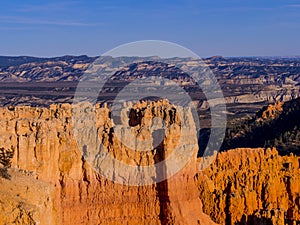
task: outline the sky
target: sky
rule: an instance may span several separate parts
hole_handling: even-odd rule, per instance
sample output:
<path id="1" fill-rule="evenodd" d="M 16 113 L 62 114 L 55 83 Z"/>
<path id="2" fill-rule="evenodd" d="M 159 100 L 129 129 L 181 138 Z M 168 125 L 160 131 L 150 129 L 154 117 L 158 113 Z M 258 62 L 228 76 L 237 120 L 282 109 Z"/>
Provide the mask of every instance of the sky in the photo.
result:
<path id="1" fill-rule="evenodd" d="M 113 48 L 125 43 L 142 40 L 160 40 L 173 42 L 188 48 L 202 57 L 207 57 L 216 55 L 227 56 L 300 56 L 300 0 L 294 0 L 81 0 L 70 0 L 66 1 L 60 0 L 2 0 L 0 4 L 0 55 L 26 55 L 42 57 L 69 55 L 86 55 L 93 56 L 100 55 Z"/>

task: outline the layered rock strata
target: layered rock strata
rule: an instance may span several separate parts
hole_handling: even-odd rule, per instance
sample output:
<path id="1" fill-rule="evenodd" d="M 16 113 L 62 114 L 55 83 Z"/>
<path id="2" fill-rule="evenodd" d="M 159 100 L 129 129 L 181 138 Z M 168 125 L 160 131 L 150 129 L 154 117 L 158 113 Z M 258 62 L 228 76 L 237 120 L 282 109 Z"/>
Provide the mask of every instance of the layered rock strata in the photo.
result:
<path id="1" fill-rule="evenodd" d="M 67 104 L 53 105 L 49 108 L 19 107 L 0 108 L 0 148 L 16 150 L 12 161 L 12 168 L 8 170 L 8 176 L 0 177 L 0 224 L 99 224 L 215 224 L 270 224 L 279 225 L 300 223 L 300 213 L 299 156 L 279 156 L 276 150 L 252 149 L 238 149 L 220 153 L 212 165 L 200 173 L 196 159 L 197 146 L 193 151 L 193 156 L 188 165 L 166 181 L 144 186 L 129 186 L 125 178 L 124 184 L 117 184 L 102 176 L 91 166 L 84 150 L 91 153 L 91 149 L 82 149 L 75 139 L 72 121 L 72 107 Z M 118 134 L 127 136 L 131 132 L 134 138 L 131 142 L 138 144 L 137 140 L 142 140 L 150 148 L 155 146 L 153 132 L 160 127 L 164 129 L 165 137 L 153 150 L 140 153 L 135 150 L 140 146 L 135 144 L 132 149 L 122 143 L 116 135 L 117 131 L 113 126 L 117 121 L 112 121 L 110 109 L 96 105 L 95 112 L 97 137 L 110 155 L 126 164 L 142 166 L 158 163 L 172 154 L 182 135 L 184 146 L 197 142 L 190 110 L 180 111 L 164 101 L 153 103 L 140 102 L 134 106 L 124 105 L 122 121 L 131 125 Z M 87 128 L 93 120 L 86 118 L 81 122 Z M 156 175 L 168 172 L 168 167 L 161 171 L 157 171 Z M 126 110 L 129 111 L 129 118 L 124 118 Z M 187 130 L 181 134 L 183 127 Z"/>
<path id="2" fill-rule="evenodd" d="M 149 104 L 141 102 L 134 106 L 126 108 L 130 110 L 128 121 L 132 125 L 128 128 L 133 135 L 132 143 L 138 140 L 150 140 L 149 146 L 153 141 L 151 133 L 158 122 L 152 121 L 153 117 L 161 118 L 163 122 L 162 126 L 165 131 L 165 138 L 153 149 L 142 154 L 127 147 L 119 141 L 113 128 L 114 122 L 111 118 L 110 110 L 106 106 L 102 107 L 98 105 L 94 107 L 98 140 L 109 154 L 129 165 L 143 166 L 160 162 L 173 152 L 178 143 L 183 125 L 191 132 L 183 134 L 183 146 L 194 144 L 192 159 L 184 169 L 168 180 L 144 186 L 129 186 L 125 178 L 124 184 L 118 184 L 100 175 L 91 165 L 85 156 L 86 151 L 93 153 L 93 149 L 79 149 L 80 143 L 75 141 L 72 119 L 72 106 L 67 104 L 59 105 L 52 105 L 49 109 L 28 107 L 9 107 L 0 109 L 1 122 L 0 131 L 0 147 L 15 149 L 12 167 L 8 172 L 12 176 L 11 180 L 2 177 L 0 186 L 15 187 L 16 191 L 12 191 L 10 195 L 22 196 L 19 198 L 11 197 L 9 202 L 3 197 L 8 191 L 0 197 L 0 206 L 6 210 L 15 209 L 23 202 L 31 207 L 21 207 L 17 214 L 11 214 L 9 220 L 13 224 L 94 224 L 214 224 L 208 217 L 202 213 L 202 206 L 194 177 L 196 170 L 197 137 L 190 110 L 182 110 L 181 118 L 175 108 L 165 101 Z M 31 176 L 16 175 L 11 171 L 27 171 Z M 86 127 L 90 125 L 89 117 L 85 117 L 81 122 Z M 19 187 L 15 177 L 20 177 L 24 180 L 23 185 Z M 91 110 L 90 105 L 84 105 L 83 111 Z M 166 166 L 165 171 L 155 171 L 159 174 L 166 172 L 170 169 Z M 38 201 L 33 199 L 29 196 L 40 199 Z M 127 134 L 128 130 L 120 134 Z M 46 217 L 48 223 L 44 222 Z M 22 209 L 26 213 L 21 213 Z"/>

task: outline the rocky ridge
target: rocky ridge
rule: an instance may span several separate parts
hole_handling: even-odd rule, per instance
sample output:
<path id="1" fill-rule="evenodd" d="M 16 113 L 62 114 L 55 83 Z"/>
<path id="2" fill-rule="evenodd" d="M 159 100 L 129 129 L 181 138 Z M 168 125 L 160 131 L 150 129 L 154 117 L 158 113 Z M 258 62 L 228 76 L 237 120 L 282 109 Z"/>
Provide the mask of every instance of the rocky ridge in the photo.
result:
<path id="1" fill-rule="evenodd" d="M 300 156 L 299 148 L 300 144 L 299 140 L 300 136 L 300 122 L 299 118 L 300 112 L 300 97 L 287 102 L 283 103 L 279 101 L 264 107 L 257 112 L 255 116 L 232 122 L 228 127 L 222 149 L 225 150 L 241 147 L 246 147 L 255 148 L 260 147 L 269 148 L 275 147 L 279 151 L 281 155 L 293 153 Z"/>
<path id="2" fill-rule="evenodd" d="M 84 56 L 66 56 L 54 58 L 6 57 L 0 58 L 0 97 L 2 105 L 17 105 L 26 104 L 43 106 L 55 103 L 71 103 L 78 82 L 88 67 L 97 58 Z M 299 97 L 300 67 L 300 60 L 296 58 L 287 59 L 281 58 L 231 58 L 213 57 L 202 60 L 206 63 L 217 78 L 224 93 L 225 99 L 228 104 L 244 107 L 252 113 L 262 106 L 257 107 L 257 104 L 268 103 L 279 101 L 287 101 Z M 180 62 L 186 67 L 197 64 L 197 60 L 188 58 L 184 59 L 169 59 L 169 66 L 163 66 L 159 63 L 154 64 L 157 57 L 144 58 L 145 63 L 129 65 L 118 71 L 112 71 L 114 81 L 118 81 L 114 86 L 110 87 L 110 91 L 116 93 L 121 82 L 131 82 L 135 77 L 144 78 L 150 75 L 160 76 L 165 75 L 174 81 L 185 87 L 189 93 L 193 93 L 201 109 L 207 109 L 209 106 L 203 94 L 199 94 L 195 87 L 194 82 L 182 73 L 174 68 L 174 63 Z M 115 62 L 115 58 L 107 57 L 99 61 L 96 66 L 98 68 L 107 68 Z M 128 57 L 124 57 L 119 60 L 125 63 L 131 62 L 137 58 Z M 237 111 L 234 107 L 233 114 Z M 23 85 L 16 85 L 16 82 Z M 31 83 L 37 83 L 35 86 Z"/>

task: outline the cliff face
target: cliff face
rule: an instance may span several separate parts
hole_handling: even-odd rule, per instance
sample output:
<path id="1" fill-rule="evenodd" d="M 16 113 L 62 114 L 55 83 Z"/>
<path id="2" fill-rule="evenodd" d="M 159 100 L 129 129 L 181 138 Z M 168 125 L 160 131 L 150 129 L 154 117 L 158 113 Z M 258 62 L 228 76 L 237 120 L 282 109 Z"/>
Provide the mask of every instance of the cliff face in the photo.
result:
<path id="1" fill-rule="evenodd" d="M 9 173 L 10 178 L 0 178 L 0 188 L 1 186 L 0 195 L 0 224 L 15 224 L 37 225 L 35 224 L 47 225 L 58 224 L 58 217 L 57 219 L 53 200 L 55 199 L 55 188 L 47 182 L 37 180 L 33 174 L 15 169 L 10 169 L 8 175 Z"/>
<path id="2" fill-rule="evenodd" d="M 286 222 L 300 221 L 300 210 L 299 157 L 289 156 L 279 156 L 276 150 L 250 149 L 238 149 L 218 154 L 216 161 L 204 171 L 199 172 L 196 157 L 197 148 L 194 149 L 193 158 L 185 168 L 168 180 L 147 186 L 132 186 L 117 184 L 99 175 L 89 164 L 78 147 L 73 134 L 71 106 L 65 103 L 64 105 L 52 105 L 50 109 L 26 107 L 9 107 L 0 109 L 0 148 L 15 149 L 12 167 L 8 172 L 10 179 L 0 177 L 0 224 L 73 224 L 209 224 L 214 224 L 212 220 L 220 224 L 278 224 L 282 225 Z M 150 103 L 139 103 L 133 107 L 128 122 L 132 126 L 130 130 L 136 137 L 129 141 L 136 143 L 136 139 L 149 140 L 149 147 L 154 140 L 149 133 L 158 122 L 149 122 L 154 117 L 165 118 L 166 137 L 154 150 L 142 154 L 138 154 L 120 143 L 116 137 L 116 130 L 112 129 L 110 110 L 105 107 L 95 107 L 97 134 L 101 142 L 115 158 L 131 165 L 146 165 L 160 161 L 170 154 L 178 143 L 179 135 L 184 122 L 190 130 L 183 133 L 184 144 L 197 142 L 189 110 L 182 113 L 184 120 L 180 120 L 176 110 L 167 102 Z M 87 118 L 81 122 L 87 127 L 91 121 Z"/>
<path id="3" fill-rule="evenodd" d="M 244 224 L 272 224 L 276 225 L 293 224 L 300 221 L 300 171 L 299 169 L 300 157 L 290 156 L 279 156 L 276 150 L 252 149 L 238 149 L 218 154 L 215 162 L 203 172 L 197 174 L 201 200 L 204 204 L 203 209 L 215 221 L 221 224 L 231 225 Z"/>
<path id="4" fill-rule="evenodd" d="M 10 223 L 15 224 L 105 224 L 214 224 L 208 217 L 202 213 L 202 206 L 194 177 L 196 170 L 196 158 L 197 148 L 195 147 L 192 160 L 183 170 L 168 180 L 152 185 L 136 187 L 118 184 L 114 183 L 99 175 L 83 157 L 83 152 L 79 150 L 73 134 L 71 118 L 71 105 L 53 105 L 48 109 L 44 108 L 18 107 L 1 108 L 0 147 L 16 149 L 12 162 L 13 168 L 8 171 L 11 177 L 10 181 L 1 177 L 0 184 L 3 194 L 0 198 L 0 205 L 3 210 L 0 214 L 2 224 Z M 146 140 L 149 134 L 147 128 L 154 126 L 148 123 L 154 115 L 165 119 L 166 136 L 162 143 L 154 150 L 144 155 L 140 156 L 118 142 L 113 129 L 109 109 L 97 106 L 95 112 L 99 139 L 112 155 L 116 158 L 132 165 L 146 165 L 164 159 L 165 155 L 171 152 L 178 140 L 176 133 L 180 131 L 182 123 L 190 123 L 192 120 L 190 111 L 183 112 L 184 121 L 180 121 L 173 108 L 166 102 L 159 102 L 148 107 L 144 103 L 140 103 L 131 113 L 132 132 Z M 192 124 L 190 124 L 191 132 L 184 137 L 184 144 L 197 141 Z M 83 121 L 86 127 L 90 122 L 88 118 Z M 6 215 L 13 210 L 14 214 Z M 156 171 L 160 173 L 165 171 Z"/>

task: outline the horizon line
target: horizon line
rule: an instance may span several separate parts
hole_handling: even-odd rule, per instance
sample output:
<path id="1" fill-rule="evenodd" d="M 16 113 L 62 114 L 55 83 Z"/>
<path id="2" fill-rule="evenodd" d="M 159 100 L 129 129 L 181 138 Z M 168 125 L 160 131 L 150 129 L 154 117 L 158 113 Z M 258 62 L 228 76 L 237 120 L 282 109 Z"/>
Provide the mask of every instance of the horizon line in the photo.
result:
<path id="1" fill-rule="evenodd" d="M 81 57 L 86 56 L 84 57 L 94 58 L 101 57 L 101 55 L 97 55 L 79 54 L 64 54 L 66 55 L 49 56 L 45 56 L 27 55 L 0 55 L 0 57 L 15 58 L 19 58 L 24 57 L 42 59 L 51 59 L 55 58 L 72 57 Z M 203 57 L 198 56 L 203 59 L 216 58 L 216 57 L 223 58 L 300 58 L 300 54 L 298 55 L 252 55 L 246 56 L 248 55 L 232 56 L 228 56 L 220 55 L 216 54 L 216 55 L 207 56 Z M 124 57 L 139 57 L 143 58 L 145 57 L 137 56 L 121 56 Z M 149 57 L 159 57 L 158 56 L 151 56 L 146 56 Z M 189 57 L 182 57 L 184 58 L 191 58 Z M 105 56 L 109 56 L 107 55 L 102 55 Z M 180 58 L 182 58 L 181 57 L 177 57 Z"/>

